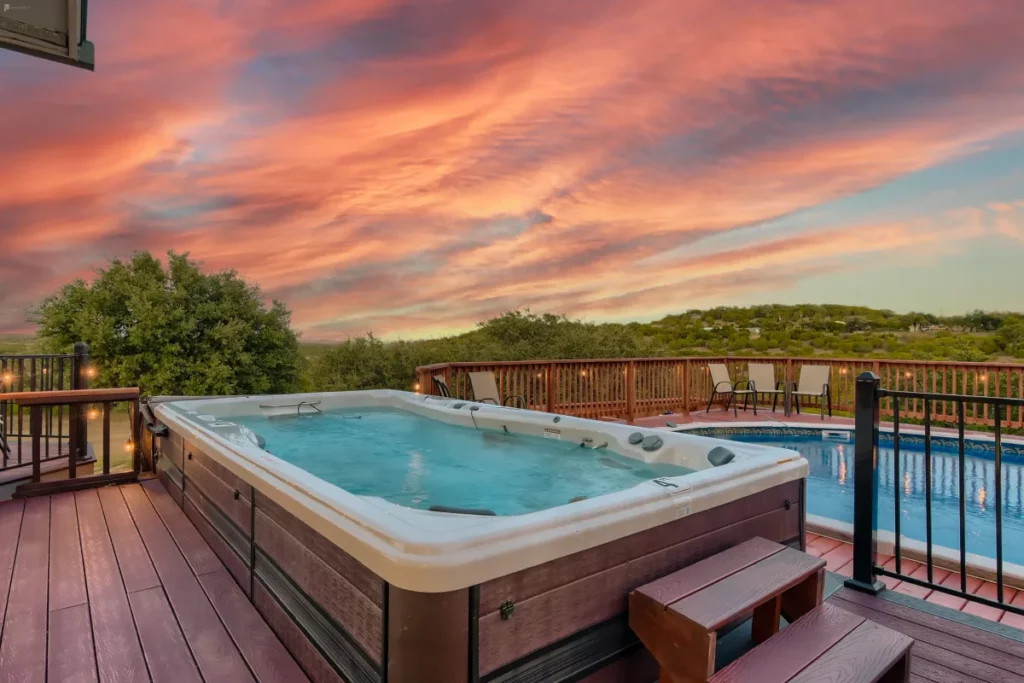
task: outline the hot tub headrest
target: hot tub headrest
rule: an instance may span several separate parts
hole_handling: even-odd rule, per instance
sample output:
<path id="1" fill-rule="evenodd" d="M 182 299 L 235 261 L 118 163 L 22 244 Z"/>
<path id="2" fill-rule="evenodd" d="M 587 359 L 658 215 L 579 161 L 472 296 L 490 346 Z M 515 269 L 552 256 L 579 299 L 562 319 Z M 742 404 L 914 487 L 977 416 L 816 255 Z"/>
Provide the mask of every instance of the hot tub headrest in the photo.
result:
<path id="1" fill-rule="evenodd" d="M 642 439 L 642 447 L 644 451 L 651 452 L 655 451 L 662 447 L 663 443 L 663 439 L 657 435 L 650 435 Z"/>
<path id="2" fill-rule="evenodd" d="M 629 435 L 628 440 L 629 444 L 633 445 L 637 445 L 641 443 L 644 439 L 644 435 L 639 432 L 634 432 Z"/>
<path id="3" fill-rule="evenodd" d="M 707 458 L 710 463 L 715 467 L 727 464 L 735 458 L 735 453 L 723 446 L 716 446 L 708 453 Z"/>

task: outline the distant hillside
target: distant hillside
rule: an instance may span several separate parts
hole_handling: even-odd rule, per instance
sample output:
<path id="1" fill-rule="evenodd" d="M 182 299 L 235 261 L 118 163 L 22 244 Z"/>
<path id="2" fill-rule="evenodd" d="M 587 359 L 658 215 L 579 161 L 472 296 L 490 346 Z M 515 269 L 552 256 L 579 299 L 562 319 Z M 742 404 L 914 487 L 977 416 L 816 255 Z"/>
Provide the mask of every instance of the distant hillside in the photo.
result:
<path id="1" fill-rule="evenodd" d="M 415 367 L 439 362 L 642 357 L 700 355 L 772 355 L 897 358 L 924 360 L 982 361 L 1024 360 L 1024 314 L 977 312 L 962 316 L 941 317 L 922 313 L 901 314 L 861 307 L 830 305 L 730 307 L 688 311 L 648 323 L 588 323 L 550 314 L 513 311 L 481 323 L 472 331 L 439 339 L 383 341 L 371 334 L 336 343 L 305 343 L 300 345 L 302 375 L 297 390 L 344 390 L 388 387 L 409 389 L 415 380 Z M 32 337 L 0 336 L 0 353 L 24 353 L 38 350 Z"/>
<path id="2" fill-rule="evenodd" d="M 1024 314 L 977 311 L 966 315 L 942 317 L 923 313 L 898 314 L 890 311 L 840 305 L 766 305 L 742 308 L 724 307 L 707 310 L 693 310 L 645 324 L 631 324 L 630 329 L 667 347 L 674 354 L 756 354 L 870 356 L 927 360 L 981 361 L 1024 357 Z"/>
<path id="3" fill-rule="evenodd" d="M 34 336 L 28 335 L 6 335 L 0 334 L 0 355 L 9 354 L 30 354 L 40 352 L 40 344 Z"/>

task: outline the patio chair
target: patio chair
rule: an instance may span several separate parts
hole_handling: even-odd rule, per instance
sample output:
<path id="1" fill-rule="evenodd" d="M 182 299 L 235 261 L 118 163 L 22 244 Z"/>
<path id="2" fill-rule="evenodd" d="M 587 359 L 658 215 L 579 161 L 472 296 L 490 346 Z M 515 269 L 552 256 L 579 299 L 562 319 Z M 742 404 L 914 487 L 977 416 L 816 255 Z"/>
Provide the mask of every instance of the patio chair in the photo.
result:
<path id="1" fill-rule="evenodd" d="M 524 397 L 520 395 L 514 395 L 506 396 L 503 401 L 500 396 L 494 376 L 492 372 L 470 372 L 469 375 L 473 389 L 473 393 L 476 401 L 482 403 L 490 403 L 496 405 L 508 405 L 509 401 L 514 400 L 519 401 L 519 408 L 527 408 L 527 403 Z"/>
<path id="2" fill-rule="evenodd" d="M 773 399 L 772 406 L 772 413 L 776 410 L 778 397 L 784 394 L 784 382 L 775 380 L 774 365 L 769 363 L 750 363 L 748 366 L 749 388 L 754 393 L 755 403 L 758 395 L 771 395 Z M 744 409 L 746 409 L 746 395 L 744 401 Z"/>
<path id="3" fill-rule="evenodd" d="M 738 395 L 744 396 L 744 402 L 748 395 L 753 395 L 753 402 L 754 414 L 757 414 L 756 394 L 749 387 L 749 381 L 742 380 L 735 385 L 731 381 L 728 370 L 725 364 L 708 363 L 707 366 L 711 375 L 713 386 L 711 395 L 708 402 L 706 413 L 710 413 L 710 408 L 716 397 L 720 395 L 728 397 L 724 410 L 728 410 L 731 404 L 734 411 L 734 416 L 738 416 L 737 408 L 734 402 Z M 746 384 L 748 388 L 743 390 L 737 387 L 742 384 Z"/>
<path id="4" fill-rule="evenodd" d="M 436 375 L 432 378 L 438 390 L 440 396 L 444 398 L 452 398 L 452 395 L 447 383 L 443 375 Z"/>
<path id="5" fill-rule="evenodd" d="M 795 399 L 796 410 L 800 414 L 800 397 L 818 398 L 821 402 L 821 419 L 824 420 L 827 403 L 829 417 L 832 417 L 830 379 L 831 367 L 826 365 L 804 365 L 800 367 L 799 384 L 794 383 L 792 395 Z"/>

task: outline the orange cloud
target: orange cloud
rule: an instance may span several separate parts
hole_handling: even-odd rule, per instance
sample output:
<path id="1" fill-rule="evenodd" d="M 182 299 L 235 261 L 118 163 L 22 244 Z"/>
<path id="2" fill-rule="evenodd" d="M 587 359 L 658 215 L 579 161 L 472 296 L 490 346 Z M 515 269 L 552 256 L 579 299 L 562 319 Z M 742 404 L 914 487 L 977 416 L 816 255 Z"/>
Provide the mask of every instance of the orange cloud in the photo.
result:
<path id="1" fill-rule="evenodd" d="M 928 0 L 811 3 L 797 0 L 675 2 L 671 0 L 488 3 L 477 0 L 302 0 L 287 8 L 260 0 L 235 3 L 156 0 L 141 6 L 121 1 L 100 8 L 89 20 L 100 61 L 94 74 L 78 73 L 11 54 L 22 70 L 0 70 L 0 89 L 18 93 L 1 116 L 0 143 L 9 170 L 0 186 L 0 283 L 0 328 L 22 328 L 25 309 L 67 278 L 133 249 L 190 251 L 212 268 L 234 268 L 292 306 L 296 323 L 314 336 L 341 336 L 359 328 L 411 335 L 454 330 L 509 307 L 524 305 L 611 318 L 676 310 L 680 298 L 730 302 L 767 286 L 782 289 L 864 259 L 935 253 L 984 234 L 1022 243 L 1021 196 L 964 197 L 960 207 L 919 205 L 907 189 L 870 215 L 840 201 L 976 155 L 1015 145 L 1024 125 L 1024 5 L 997 0 L 962 3 Z M 785 218 L 810 211 L 824 219 L 788 225 Z M 47 263 L 36 278 L 23 277 L 26 263 Z M 1020 165 L 990 173 L 1024 173 Z"/>

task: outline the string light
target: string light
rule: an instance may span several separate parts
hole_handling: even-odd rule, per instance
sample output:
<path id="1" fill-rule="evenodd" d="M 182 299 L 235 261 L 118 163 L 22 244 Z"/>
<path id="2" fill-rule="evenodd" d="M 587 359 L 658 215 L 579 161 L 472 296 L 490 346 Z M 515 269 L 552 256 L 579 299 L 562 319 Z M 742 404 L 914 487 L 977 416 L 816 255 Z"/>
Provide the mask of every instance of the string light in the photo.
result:
<path id="1" fill-rule="evenodd" d="M 134 448 L 134 444 L 132 440 L 128 439 L 125 443 L 124 448 L 125 452 L 129 453 L 133 452 Z"/>
<path id="2" fill-rule="evenodd" d="M 585 377 L 586 376 L 586 372 L 585 370 L 581 370 L 580 374 Z"/>
<path id="3" fill-rule="evenodd" d="M 986 382 L 987 382 L 987 374 L 982 374 L 980 377 L 981 381 Z"/>
<path id="4" fill-rule="evenodd" d="M 10 384 L 13 380 L 13 376 L 11 373 L 7 372 L 3 374 L 3 382 L 6 384 Z"/>
<path id="5" fill-rule="evenodd" d="M 96 420 L 99 416 L 99 412 L 97 409 L 93 408 L 88 411 L 88 418 L 91 420 Z"/>
<path id="6" fill-rule="evenodd" d="M 414 384 L 414 391 L 419 392 L 420 388 L 420 384 L 419 383 L 415 383 L 417 384 Z"/>
<path id="7" fill-rule="evenodd" d="M 90 378 L 94 378 L 96 375 L 96 370 L 94 367 L 90 366 L 85 370 L 86 377 Z"/>

